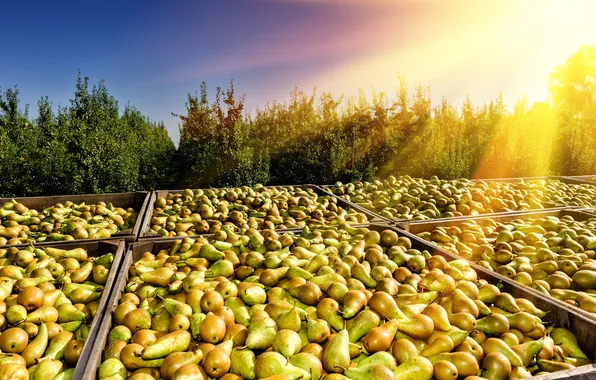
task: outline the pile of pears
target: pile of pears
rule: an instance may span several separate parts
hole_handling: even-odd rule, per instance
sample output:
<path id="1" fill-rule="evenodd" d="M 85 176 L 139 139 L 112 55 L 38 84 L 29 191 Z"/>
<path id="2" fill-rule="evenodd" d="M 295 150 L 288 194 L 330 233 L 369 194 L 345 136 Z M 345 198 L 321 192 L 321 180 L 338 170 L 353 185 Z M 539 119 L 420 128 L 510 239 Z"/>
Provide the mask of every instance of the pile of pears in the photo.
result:
<path id="1" fill-rule="evenodd" d="M 330 191 L 380 215 L 389 218 L 404 220 L 425 220 L 511 211 L 535 210 L 544 208 L 541 201 L 543 194 L 539 185 L 528 185 L 522 181 L 522 185 L 517 183 L 494 181 L 473 181 L 466 179 L 444 180 L 434 176 L 429 179 L 415 178 L 408 176 L 395 177 L 390 175 L 386 180 L 375 180 L 371 182 L 356 182 L 345 185 L 339 182 L 329 188 Z"/>
<path id="2" fill-rule="evenodd" d="M 560 326 L 550 326 L 542 319 L 547 314 L 529 301 L 501 291 L 499 286 L 480 279 L 467 261 L 462 259 L 451 261 L 415 248 L 409 238 L 388 229 L 380 231 L 344 226 L 340 229 L 329 227 L 312 230 L 306 228 L 298 235 L 267 230 L 228 235 L 221 241 L 216 237 L 174 240 L 169 249 L 143 253 L 129 268 L 125 288 L 115 290 L 118 303 L 112 314 L 112 324 L 97 373 L 99 379 L 122 380 L 206 380 L 211 379 L 326 380 L 395 380 L 516 379 L 573 368 L 591 363 L 572 332 Z"/>
<path id="3" fill-rule="evenodd" d="M 496 222 L 490 219 L 479 221 L 468 221 L 445 227 L 438 227 L 430 231 L 419 233 L 419 236 L 436 243 L 444 248 L 469 260 L 475 261 L 486 268 L 492 270 L 591 313 L 596 313 L 596 217 L 583 221 L 576 221 L 570 214 L 559 218 L 555 216 L 520 218 L 505 222 Z"/>
<path id="4" fill-rule="evenodd" d="M 473 181 L 466 179 L 444 180 L 434 176 L 427 180 L 408 176 L 390 176 L 384 180 L 375 180 L 371 182 L 356 182 L 347 184 L 337 183 L 328 190 L 384 217 L 403 220 L 426 220 L 502 212 L 538 210 L 548 207 L 562 206 L 585 207 L 596 207 L 596 187 L 588 184 L 568 184 L 556 179 L 518 179 L 511 181 L 491 181 L 483 180 Z"/>
<path id="5" fill-rule="evenodd" d="M 119 232 L 133 228 L 138 216 L 134 209 L 130 208 L 126 209 L 114 206 L 110 203 L 100 202 L 88 205 L 83 202 L 76 204 L 70 201 L 59 203 L 41 210 L 31 209 L 13 199 L 0 207 L 0 246 L 23 244 L 34 242 L 66 241 L 80 239 L 106 239 Z"/>
<path id="6" fill-rule="evenodd" d="M 273 229 L 302 228 L 306 226 L 313 228 L 327 225 L 352 224 L 360 224 L 369 222 L 365 214 L 351 209 L 346 210 L 337 204 L 337 198 L 328 196 L 319 196 L 311 188 L 266 186 L 256 185 L 252 187 L 244 186 L 239 188 L 196 190 L 185 189 L 183 193 L 170 193 L 165 197 L 157 197 L 151 221 L 151 232 L 164 237 L 187 236 L 217 233 L 224 225 L 232 230 L 253 228 L 258 230 Z"/>
<path id="7" fill-rule="evenodd" d="M 12 248 L 0 250 L 0 379 L 13 380 L 43 379 L 66 380 L 71 379 L 89 333 L 91 323 L 96 314 L 100 298 L 114 258 L 113 253 L 91 258 L 83 248 L 66 250 L 47 247 L 41 248 L 30 247 L 22 250 Z"/>

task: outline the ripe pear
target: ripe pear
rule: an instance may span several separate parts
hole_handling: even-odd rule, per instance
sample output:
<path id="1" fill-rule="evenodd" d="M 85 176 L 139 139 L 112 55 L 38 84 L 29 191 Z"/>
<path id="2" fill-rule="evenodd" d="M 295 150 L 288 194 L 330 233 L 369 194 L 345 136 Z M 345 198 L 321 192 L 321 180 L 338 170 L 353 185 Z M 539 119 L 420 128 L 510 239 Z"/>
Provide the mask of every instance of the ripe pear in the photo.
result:
<path id="1" fill-rule="evenodd" d="M 153 359 L 164 358 L 173 352 L 182 352 L 189 349 L 191 341 L 191 334 L 185 330 L 177 330 L 167 334 L 157 339 L 155 342 L 151 343 L 144 348 L 141 356 L 143 360 L 149 360 Z"/>
<path id="2" fill-rule="evenodd" d="M 482 365 L 483 370 L 482 373 L 483 377 L 497 380 L 501 379 L 503 380 L 507 380 L 511 374 L 512 370 L 512 366 L 508 358 L 504 355 L 498 352 L 492 352 L 487 354 L 483 360 Z"/>
<path id="3" fill-rule="evenodd" d="M 379 326 L 380 322 L 380 317 L 374 312 L 368 309 L 366 309 L 358 313 L 354 318 L 350 320 L 347 326 L 349 333 L 349 342 L 355 343 L 368 333 L 372 328 Z"/>
<path id="4" fill-rule="evenodd" d="M 279 330 L 276 334 L 272 342 L 272 350 L 280 353 L 287 358 L 291 357 L 299 352 L 302 346 L 302 342 L 299 334 L 292 330 Z"/>
<path id="5" fill-rule="evenodd" d="M 561 346 L 566 353 L 570 356 L 574 358 L 581 358 L 586 359 L 587 357 L 584 353 L 579 346 L 577 339 L 574 334 L 570 331 L 564 328 L 555 328 L 550 332 L 550 336 L 553 340 L 555 345 Z"/>
<path id="6" fill-rule="evenodd" d="M 301 352 L 289 358 L 289 361 L 292 365 L 305 371 L 311 375 L 311 379 L 321 379 L 323 372 L 323 366 L 320 359 L 313 354 L 305 352 Z"/>
<path id="7" fill-rule="evenodd" d="M 297 380 L 303 378 L 310 378 L 310 374 L 300 368 L 293 365 L 282 355 L 276 352 L 263 352 L 255 361 L 255 373 L 257 378 L 261 379 L 278 375 L 286 375 L 288 379 Z"/>
<path id="8" fill-rule="evenodd" d="M 323 354 L 323 358 L 322 362 L 325 369 L 328 373 L 343 373 L 344 369 L 348 368 L 351 361 L 349 349 L 349 342 L 350 342 L 348 330 L 343 329 L 331 338 Z"/>
<path id="9" fill-rule="evenodd" d="M 523 366 L 523 363 L 521 359 L 505 342 L 500 339 L 494 338 L 488 338 L 482 345 L 485 354 L 489 354 L 493 352 L 498 352 L 504 355 L 509 361 L 513 366 Z"/>
<path id="10" fill-rule="evenodd" d="M 431 318 L 433 321 L 435 329 L 441 331 L 450 331 L 451 327 L 448 314 L 446 310 L 441 306 L 437 304 L 431 304 L 426 306 L 422 312 L 424 314 Z"/>
<path id="11" fill-rule="evenodd" d="M 273 319 L 266 317 L 267 318 L 257 319 L 251 318 L 251 321 L 248 327 L 248 335 L 246 341 L 246 346 L 251 349 L 264 350 L 270 347 L 278 330 L 276 323 Z"/>
<path id="12" fill-rule="evenodd" d="M 249 349 L 240 349 L 234 348 L 230 356 L 231 361 L 231 365 L 230 372 L 239 376 L 245 379 L 255 379 L 256 377 L 255 371 L 256 359 L 255 355 L 253 351 Z"/>
<path id="13" fill-rule="evenodd" d="M 375 327 L 368 331 L 364 338 L 363 342 L 366 349 L 369 353 L 373 353 L 381 351 L 387 351 L 391 346 L 394 340 L 396 333 L 398 329 L 398 321 L 395 319 L 393 319 L 378 327 Z"/>
<path id="14" fill-rule="evenodd" d="M 396 380 L 430 380 L 432 377 L 434 369 L 432 363 L 427 359 L 421 356 L 411 359 L 399 365 L 393 372 Z"/>

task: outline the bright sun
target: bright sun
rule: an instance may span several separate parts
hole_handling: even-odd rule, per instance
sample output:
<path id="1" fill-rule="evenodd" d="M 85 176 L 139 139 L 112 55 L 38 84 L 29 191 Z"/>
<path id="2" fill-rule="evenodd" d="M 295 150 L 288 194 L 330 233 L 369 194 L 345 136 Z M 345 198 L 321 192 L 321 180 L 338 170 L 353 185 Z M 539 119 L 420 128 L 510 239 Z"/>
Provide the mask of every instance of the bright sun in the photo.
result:
<path id="1" fill-rule="evenodd" d="M 393 94 L 398 85 L 398 74 L 406 73 L 409 81 L 431 86 L 434 105 L 444 96 L 454 104 L 461 104 L 468 93 L 476 105 L 495 98 L 502 91 L 506 105 L 511 107 L 518 98 L 527 95 L 530 102 L 547 100 L 548 75 L 582 45 L 596 43 L 596 24 L 593 19 L 596 9 L 596 1 L 586 0 L 574 0 L 560 1 L 553 0 L 497 1 L 458 0 L 443 4 L 443 10 L 436 12 L 437 2 L 403 2 L 409 6 L 434 7 L 436 11 L 431 11 L 416 19 L 400 18 L 393 30 L 374 31 L 375 36 L 390 36 L 376 39 L 380 45 L 378 54 L 344 62 L 316 76 L 311 82 L 319 84 L 318 89 L 335 93 L 355 94 L 358 87 L 367 84 L 365 91 L 370 92 L 371 88 Z"/>

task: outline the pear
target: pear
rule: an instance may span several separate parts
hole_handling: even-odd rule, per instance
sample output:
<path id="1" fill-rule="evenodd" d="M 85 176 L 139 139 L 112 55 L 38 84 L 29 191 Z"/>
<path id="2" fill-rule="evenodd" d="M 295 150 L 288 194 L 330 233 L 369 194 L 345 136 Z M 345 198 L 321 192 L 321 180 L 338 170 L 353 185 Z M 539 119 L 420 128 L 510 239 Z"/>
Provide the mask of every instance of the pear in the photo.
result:
<path id="1" fill-rule="evenodd" d="M 438 354 L 446 352 L 450 352 L 455 348 L 454 343 L 452 339 L 447 335 L 439 335 L 419 354 L 422 356 L 427 357 Z"/>
<path id="2" fill-rule="evenodd" d="M 400 320 L 398 326 L 398 330 L 403 333 L 415 339 L 426 340 L 433 333 L 434 329 L 434 323 L 432 319 L 426 315 L 422 314 L 418 314 L 411 317 L 405 320 Z"/>
<path id="3" fill-rule="evenodd" d="M 344 329 L 333 336 L 333 337 L 329 342 L 323 354 L 323 358 L 322 362 L 325 369 L 328 373 L 343 373 L 344 370 L 349 367 L 351 361 L 349 349 L 349 342 L 350 342 L 348 330 Z"/>
<path id="4" fill-rule="evenodd" d="M 345 319 L 351 319 L 363 309 L 366 305 L 368 301 L 365 294 L 361 291 L 357 290 L 350 290 L 344 295 L 343 300 L 343 307 L 341 313 Z"/>
<path id="5" fill-rule="evenodd" d="M 492 284 L 485 284 L 479 287 L 479 295 L 478 299 L 486 304 L 491 304 L 494 302 L 495 298 L 500 292 L 499 288 Z"/>
<path id="6" fill-rule="evenodd" d="M 230 372 L 239 376 L 245 379 L 255 379 L 256 377 L 255 371 L 256 359 L 255 355 L 253 351 L 249 349 L 240 349 L 234 348 L 230 356 L 231 361 L 231 365 Z"/>
<path id="7" fill-rule="evenodd" d="M 128 342 L 130 341 L 132 337 L 132 333 L 129 328 L 123 325 L 118 325 L 111 329 L 108 335 L 108 344 L 117 341 L 121 341 Z"/>
<path id="8" fill-rule="evenodd" d="M 51 306 L 42 306 L 27 315 L 26 320 L 28 322 L 38 324 L 42 324 L 52 322 L 58 322 L 59 314 L 57 309 Z"/>
<path id="9" fill-rule="evenodd" d="M 422 312 L 433 320 L 434 326 L 436 330 L 445 331 L 450 331 L 451 327 L 449 320 L 449 317 L 446 310 L 441 306 L 437 304 L 431 304 L 426 306 Z"/>
<path id="10" fill-rule="evenodd" d="M 86 313 L 78 309 L 74 305 L 68 304 L 61 304 L 56 307 L 58 314 L 58 322 L 63 323 L 75 321 L 81 321 L 86 322 Z"/>
<path id="11" fill-rule="evenodd" d="M 189 318 L 192 316 L 193 312 L 192 308 L 188 304 L 169 298 L 165 298 L 161 301 L 168 312 L 172 317 L 177 314 L 181 314 Z"/>
<path id="12" fill-rule="evenodd" d="M 31 380 L 39 380 L 52 379 L 56 376 L 62 371 L 64 364 L 59 360 L 50 359 L 46 359 L 39 362 L 30 377 Z"/>
<path id="13" fill-rule="evenodd" d="M 334 282 L 336 283 L 331 284 L 326 291 L 327 296 L 333 299 L 338 302 L 342 301 L 345 294 L 349 291 L 348 287 L 344 284 L 339 282 Z"/>
<path id="14" fill-rule="evenodd" d="M 198 312 L 200 313 L 193 313 L 190 319 L 190 324 L 191 334 L 193 338 L 198 339 L 200 336 L 200 328 L 201 324 L 206 317 L 206 314 L 202 313 Z M 164 332 L 165 332 L 169 331 L 168 327 Z M 169 313 L 166 312 L 166 313 L 169 317 Z M 152 326 L 153 329 L 156 326 Z M 159 331 L 163 331 L 161 330 L 156 330 Z"/>
<path id="15" fill-rule="evenodd" d="M 505 333 L 509 331 L 510 327 L 509 320 L 503 314 L 491 314 L 483 318 L 476 320 L 476 330 L 480 331 L 484 333 L 489 336 L 500 336 Z"/>
<path id="16" fill-rule="evenodd" d="M 177 369 L 187 364 L 192 363 L 198 364 L 202 360 L 203 356 L 203 352 L 198 349 L 194 351 L 182 352 L 173 352 L 167 355 L 160 368 L 159 372 L 161 376 L 165 380 L 170 380 L 174 375 Z"/>
<path id="17" fill-rule="evenodd" d="M 427 358 L 433 365 L 439 361 L 444 360 L 448 361 L 452 363 L 457 367 L 459 377 L 475 376 L 479 371 L 479 366 L 478 362 L 474 356 L 469 353 L 465 352 L 451 352 L 449 353 L 443 353 L 436 355 L 431 356 Z"/>
<path id="18" fill-rule="evenodd" d="M 278 315 L 276 319 L 276 323 L 279 329 L 287 329 L 298 332 L 301 326 L 301 321 L 300 316 L 295 306 L 293 308 Z"/>
<path id="19" fill-rule="evenodd" d="M 313 277 L 309 282 L 313 283 L 319 286 L 320 289 L 325 293 L 329 287 L 332 283 L 339 282 L 345 285 L 347 280 L 342 276 L 336 273 L 327 273 L 329 274 L 320 275 Z"/>
<path id="20" fill-rule="evenodd" d="M 276 323 L 273 319 L 267 317 L 256 320 L 252 319 L 248 327 L 248 333 L 246 341 L 246 346 L 251 349 L 264 350 L 270 347 L 278 330 Z"/>
<path id="21" fill-rule="evenodd" d="M 374 311 L 382 317 L 380 318 L 389 319 L 403 319 L 407 318 L 405 314 L 400 310 L 396 303 L 394 299 L 389 293 L 381 291 L 376 291 L 368 301 L 368 305 L 370 309 Z"/>
<path id="22" fill-rule="evenodd" d="M 314 354 L 303 352 L 301 352 L 289 358 L 289 362 L 294 366 L 303 370 L 310 374 L 312 379 L 321 379 L 323 372 L 323 367 L 321 361 Z"/>
<path id="23" fill-rule="evenodd" d="M 466 312 L 472 314 L 476 319 L 479 315 L 479 311 L 478 307 L 475 302 L 466 295 L 463 291 L 459 289 L 455 289 L 453 296 L 452 313 L 459 313 Z"/>
<path id="24" fill-rule="evenodd" d="M 189 349 L 191 341 L 191 334 L 185 330 L 178 330 L 167 334 L 157 339 L 155 342 L 151 343 L 144 348 L 141 356 L 143 360 L 149 360 L 153 359 L 164 358 L 173 352 L 181 352 Z"/>
<path id="25" fill-rule="evenodd" d="M 317 317 L 324 320 L 336 331 L 343 329 L 345 323 L 343 318 L 338 314 L 339 310 L 339 306 L 338 302 L 331 298 L 325 298 L 321 300 L 317 306 Z"/>
<path id="26" fill-rule="evenodd" d="M 550 332 L 550 336 L 553 340 L 555 345 L 561 346 L 566 353 L 570 356 L 574 358 L 580 358 L 587 359 L 587 357 L 584 353 L 579 346 L 577 339 L 574 334 L 570 331 L 564 328 L 555 328 Z"/>
<path id="27" fill-rule="evenodd" d="M 517 304 L 514 297 L 508 293 L 501 293 L 495 296 L 493 304 L 497 307 L 501 309 L 510 313 L 516 313 L 520 311 L 520 309 Z"/>
<path id="28" fill-rule="evenodd" d="M 295 331 L 285 329 L 287 330 L 279 330 L 275 336 L 272 343 L 272 350 L 281 353 L 284 357 L 288 358 L 298 353 L 302 347 L 302 342 L 299 334 Z"/>
<path id="29" fill-rule="evenodd" d="M 271 351 L 273 352 L 265 352 L 257 357 L 255 363 L 255 373 L 257 378 L 260 379 L 278 375 L 285 375 L 289 379 L 295 380 L 302 379 L 310 379 L 310 374 L 300 368 L 293 365 L 281 354 Z"/>
<path id="30" fill-rule="evenodd" d="M 544 371 L 549 372 L 554 372 L 572 369 L 576 367 L 575 366 L 569 363 L 554 361 L 550 360 L 538 359 L 537 362 L 538 368 L 539 368 Z"/>
<path id="31" fill-rule="evenodd" d="M 264 304 L 267 300 L 267 295 L 264 289 L 258 286 L 253 286 L 248 288 L 241 294 L 241 298 L 245 305 L 250 306 L 260 304 Z"/>
<path id="32" fill-rule="evenodd" d="M 344 375 L 350 379 L 355 380 L 367 380 L 371 379 L 388 380 L 394 380 L 395 376 L 391 370 L 385 366 L 381 365 L 369 365 L 369 366 L 350 368 L 345 371 Z"/>
<path id="33" fill-rule="evenodd" d="M 230 308 L 234 314 L 236 324 L 237 323 L 246 326 L 248 326 L 250 322 L 250 317 L 248 309 L 244 303 L 241 298 L 235 297 L 231 297 L 224 300 L 224 305 Z"/>
<path id="34" fill-rule="evenodd" d="M 127 373 L 126 367 L 124 365 L 119 359 L 114 358 L 110 358 L 102 362 L 99 368 L 98 374 L 100 379 L 110 378 L 117 379 L 126 379 Z"/>
<path id="35" fill-rule="evenodd" d="M 530 363 L 534 358 L 542 349 L 544 344 L 544 340 L 535 340 L 537 341 L 532 341 L 512 346 L 512 350 L 519 356 L 523 363 L 524 367 L 528 367 Z"/>
<path id="36" fill-rule="evenodd" d="M 140 279 L 144 282 L 154 285 L 162 287 L 166 287 L 170 282 L 171 277 L 174 275 L 174 271 L 171 268 L 164 266 L 145 273 L 140 274 Z"/>
<path id="37" fill-rule="evenodd" d="M 433 302 L 438 296 L 438 292 L 434 291 L 430 291 L 428 292 L 412 294 L 398 294 L 395 298 L 396 303 L 400 308 L 405 306 L 413 304 L 429 304 Z"/>
<path id="38" fill-rule="evenodd" d="M 385 366 L 391 370 L 391 371 L 395 370 L 397 366 L 395 358 L 389 353 L 384 351 L 379 351 L 363 359 L 358 363 L 358 367 L 363 367 L 373 365 L 381 365 Z"/>
<path id="39" fill-rule="evenodd" d="M 25 360 L 27 366 L 31 366 L 37 363 L 37 360 L 41 358 L 45 351 L 48 344 L 48 329 L 46 324 L 42 323 L 39 328 L 38 332 L 36 336 L 27 346 L 24 351 L 20 354 Z"/>
<path id="40" fill-rule="evenodd" d="M 507 357 L 502 354 L 498 352 L 493 352 L 488 354 L 487 354 L 483 360 L 482 365 L 483 370 L 482 375 L 488 379 L 502 380 L 506 380 L 510 377 L 512 370 L 512 366 Z"/>
<path id="41" fill-rule="evenodd" d="M 161 367 L 165 359 L 163 358 L 148 360 L 144 360 L 141 356 L 144 349 L 141 345 L 135 343 L 131 343 L 123 347 L 120 353 L 120 359 L 125 366 L 129 370 L 135 370 L 141 368 L 157 368 Z"/>
<path id="42" fill-rule="evenodd" d="M 415 357 L 399 365 L 393 372 L 396 380 L 429 380 L 432 378 L 434 369 L 432 363 L 427 359 L 423 357 Z"/>
<path id="43" fill-rule="evenodd" d="M 489 338 L 481 345 L 486 355 L 492 352 L 498 352 L 504 355 L 509 361 L 512 365 L 518 367 L 524 365 L 521 359 L 505 342 L 500 339 L 494 338 Z"/>
<path id="44" fill-rule="evenodd" d="M 409 339 L 402 338 L 394 341 L 392 348 L 392 353 L 396 360 L 398 365 L 406 362 L 420 355 L 415 344 Z"/>
<path id="45" fill-rule="evenodd" d="M 349 333 L 349 342 L 355 343 L 368 333 L 372 328 L 379 326 L 380 322 L 380 317 L 374 312 L 368 309 L 366 309 L 357 314 L 353 319 L 349 321 L 348 327 Z"/>
<path id="46" fill-rule="evenodd" d="M 377 283 L 375 279 L 371 277 L 370 271 L 363 265 L 357 262 L 351 269 L 351 276 L 356 279 L 362 282 L 366 287 L 371 288 L 375 288 Z"/>
<path id="47" fill-rule="evenodd" d="M 398 320 L 393 319 L 378 327 L 375 327 L 368 331 L 364 338 L 363 342 L 366 349 L 369 353 L 374 353 L 380 351 L 387 351 L 391 346 L 395 337 L 395 335 L 398 329 Z"/>
<path id="48" fill-rule="evenodd" d="M 68 342 L 73 339 L 74 335 L 73 333 L 67 331 L 63 331 L 54 337 L 50 342 L 45 353 L 44 359 L 48 359 L 59 360 L 63 358 L 64 350 Z"/>

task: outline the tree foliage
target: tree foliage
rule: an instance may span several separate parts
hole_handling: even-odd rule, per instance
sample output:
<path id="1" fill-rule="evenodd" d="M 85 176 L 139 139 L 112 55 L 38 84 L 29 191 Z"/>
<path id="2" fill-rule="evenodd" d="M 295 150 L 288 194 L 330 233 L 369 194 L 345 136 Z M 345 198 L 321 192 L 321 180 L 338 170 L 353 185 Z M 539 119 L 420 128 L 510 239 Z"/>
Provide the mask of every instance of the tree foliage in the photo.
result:
<path id="1" fill-rule="evenodd" d="M 32 120 L 28 117 L 28 109 L 21 111 L 17 88 L 11 88 L 0 93 L 0 194 L 6 196 L 19 196 L 136 191 L 155 188 L 157 184 L 172 179 L 171 160 L 175 147 L 163 124 L 153 122 L 132 107 L 127 106 L 121 115 L 118 103 L 108 92 L 103 82 L 90 87 L 88 78 L 79 76 L 77 80 L 75 94 L 68 107 L 59 108 L 55 114 L 51 103 L 46 97 L 38 101 L 38 117 Z"/>
<path id="2" fill-rule="evenodd" d="M 211 98 L 206 84 L 202 84 L 198 93 L 188 95 L 185 114 L 180 115 L 180 142 L 177 151 L 162 123 L 154 123 L 129 104 L 121 110 L 102 82 L 91 87 L 87 78 L 79 76 L 73 98 L 68 106 L 54 110 L 48 98 L 41 98 L 37 105 L 37 117 L 31 119 L 28 107 L 20 104 L 16 87 L 0 91 L 0 196 L 116 192 L 155 188 L 232 186 L 260 183 L 271 184 L 329 183 L 405 174 L 427 178 L 434 175 L 444 178 L 471 177 L 481 178 L 556 175 L 596 174 L 596 46 L 586 46 L 553 71 L 549 79 L 549 101 L 531 104 L 523 97 L 510 110 L 504 105 L 502 96 L 482 105 L 475 105 L 469 97 L 461 104 L 451 104 L 445 99 L 432 105 L 430 88 L 416 85 L 412 91 L 403 77 L 395 94 L 375 93 L 368 97 L 362 92 L 355 98 L 293 89 L 287 102 L 272 102 L 250 114 L 245 109 L 245 97 L 236 95 L 233 82 L 227 89 L 217 88 Z"/>

